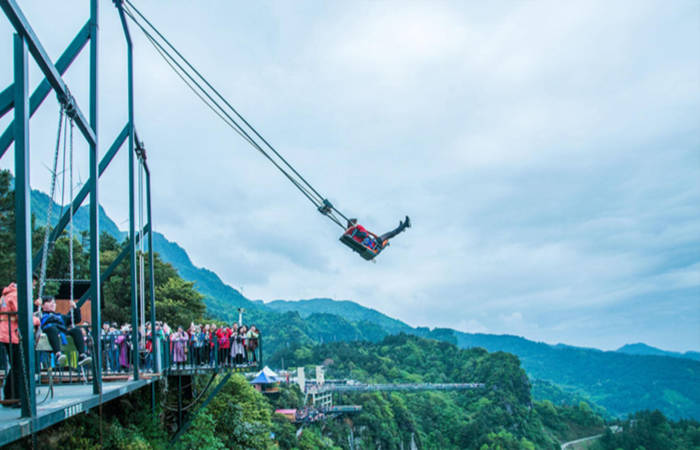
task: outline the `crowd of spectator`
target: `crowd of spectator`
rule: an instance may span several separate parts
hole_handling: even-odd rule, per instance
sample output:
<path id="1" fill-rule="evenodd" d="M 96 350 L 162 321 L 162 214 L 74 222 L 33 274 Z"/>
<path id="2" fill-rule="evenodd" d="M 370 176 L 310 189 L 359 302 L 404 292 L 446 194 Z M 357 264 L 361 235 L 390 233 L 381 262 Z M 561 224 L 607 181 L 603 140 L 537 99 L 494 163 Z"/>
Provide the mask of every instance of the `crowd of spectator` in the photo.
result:
<path id="1" fill-rule="evenodd" d="M 103 371 L 115 373 L 131 371 L 134 357 L 139 358 L 139 367 L 144 370 L 208 367 L 241 367 L 255 365 L 259 361 L 260 343 L 260 332 L 253 324 L 249 327 L 241 323 L 219 326 L 215 324 L 190 324 L 186 331 L 181 325 L 174 331 L 167 323 L 156 321 L 154 328 L 149 321 L 138 329 L 136 344 L 131 324 L 103 323 L 100 346 L 102 351 Z M 94 349 L 90 324 L 82 322 L 81 312 L 74 300 L 70 300 L 68 314 L 57 313 L 55 297 L 44 296 L 34 301 L 36 309 L 32 316 L 37 354 L 35 359 L 37 372 L 43 367 L 88 367 L 93 360 L 91 355 Z M 3 289 L 0 298 L 0 384 L 2 388 L 2 398 L 0 402 L 3 406 L 17 407 L 22 362 L 18 321 L 17 285 L 12 283 Z M 33 275 L 33 288 L 37 287 L 38 277 Z M 40 346 L 42 334 L 46 341 L 46 345 Z M 155 361 L 155 355 L 160 355 L 161 361 Z M 68 358 L 75 355 L 71 365 Z"/>
<path id="2" fill-rule="evenodd" d="M 260 333 L 255 325 L 248 326 L 235 323 L 229 326 L 218 326 L 214 324 L 192 324 L 186 329 L 181 326 L 174 328 L 163 322 L 156 321 L 155 330 L 156 342 L 160 347 L 162 367 L 178 368 L 191 367 L 232 367 L 243 366 L 257 363 Z M 102 333 L 103 370 L 107 372 L 128 372 L 131 368 L 133 345 L 132 328 L 130 324 L 104 323 Z M 145 370 L 153 370 L 155 365 L 155 353 L 153 343 L 153 328 L 150 322 L 146 322 L 144 329 L 138 332 L 140 366 Z"/>

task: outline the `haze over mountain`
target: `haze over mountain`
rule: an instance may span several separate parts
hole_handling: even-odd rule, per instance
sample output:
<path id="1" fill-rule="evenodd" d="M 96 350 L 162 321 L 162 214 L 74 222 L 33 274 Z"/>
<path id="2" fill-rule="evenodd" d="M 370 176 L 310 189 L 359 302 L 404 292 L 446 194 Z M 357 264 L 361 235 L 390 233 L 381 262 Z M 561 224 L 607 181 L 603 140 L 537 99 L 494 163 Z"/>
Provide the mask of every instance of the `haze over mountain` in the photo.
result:
<path id="1" fill-rule="evenodd" d="M 682 358 L 686 358 L 700 361 L 700 352 L 690 351 L 684 352 L 684 353 L 667 351 L 653 347 L 643 343 L 635 343 L 633 344 L 627 344 L 617 349 L 618 352 L 639 355 L 647 355 L 664 356 Z"/>

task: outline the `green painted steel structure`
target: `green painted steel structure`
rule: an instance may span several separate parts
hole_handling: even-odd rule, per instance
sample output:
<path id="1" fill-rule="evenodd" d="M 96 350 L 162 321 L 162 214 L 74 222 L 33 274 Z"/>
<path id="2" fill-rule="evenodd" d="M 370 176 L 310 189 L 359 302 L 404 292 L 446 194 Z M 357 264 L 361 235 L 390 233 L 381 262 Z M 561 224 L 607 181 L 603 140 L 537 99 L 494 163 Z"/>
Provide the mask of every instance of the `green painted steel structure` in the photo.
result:
<path id="1" fill-rule="evenodd" d="M 129 175 L 130 231 L 129 247 L 131 256 L 132 290 L 132 322 L 134 329 L 138 329 L 136 302 L 136 252 L 134 222 L 134 144 L 133 59 L 131 42 L 125 21 L 122 22 L 128 47 L 128 83 L 129 121 L 100 162 L 98 132 L 99 0 L 90 0 L 90 17 L 54 65 L 27 19 L 15 0 L 0 0 L 0 7 L 16 32 L 14 39 L 14 82 L 0 93 L 0 116 L 14 110 L 14 119 L 0 137 L 0 158 L 14 141 L 15 177 L 15 195 L 17 270 L 19 328 L 22 338 L 22 366 L 24 375 L 20 386 L 22 417 L 30 419 L 30 429 L 35 429 L 36 415 L 35 378 L 32 287 L 32 274 L 42 257 L 41 250 L 33 256 L 31 244 L 30 163 L 29 120 L 51 91 L 55 92 L 59 101 L 69 112 L 70 117 L 89 145 L 89 178 L 72 202 L 74 214 L 89 195 L 90 276 L 91 286 L 81 302 L 91 300 L 91 320 L 93 324 L 101 324 L 101 280 L 109 276 L 110 269 L 104 274 L 100 274 L 99 245 L 99 179 L 128 137 L 130 166 Z M 90 60 L 88 120 L 71 94 L 62 76 L 89 42 Z M 27 70 L 30 54 L 45 77 L 29 98 L 28 93 Z M 96 360 L 92 386 L 93 394 L 102 393 L 102 358 L 100 345 L 94 345 L 92 357 Z M 48 242 L 53 243 L 61 234 L 71 218 L 69 211 L 61 217 Z M 151 230 L 150 197 L 150 172 L 148 172 L 148 225 L 139 233 L 141 237 Z M 100 342 L 101 326 L 92 326 L 92 342 Z M 134 381 L 139 379 L 138 358 L 134 357 Z M 155 313 L 155 293 L 151 290 L 152 321 Z M 120 17 L 124 19 L 121 1 L 115 1 Z M 134 346 L 138 349 L 138 334 L 134 332 Z M 152 259 L 152 239 L 149 250 Z M 151 263 L 151 281 L 153 276 Z"/>
<path id="2" fill-rule="evenodd" d="M 259 359 L 256 365 L 245 367 L 223 367 L 217 360 L 213 367 L 195 367 L 173 370 L 169 364 L 162 366 L 165 355 L 159 355 L 161 345 L 154 345 L 155 372 L 149 380 L 141 377 L 138 357 L 132 358 L 133 378 L 117 390 L 111 383 L 105 391 L 102 376 L 101 345 L 93 345 L 92 396 L 82 392 L 66 411 L 44 407 L 37 411 L 32 286 L 32 275 L 42 259 L 42 249 L 32 254 L 29 120 L 53 90 L 60 103 L 70 109 L 70 116 L 89 145 L 89 178 L 71 201 L 74 215 L 89 196 L 90 288 L 79 298 L 78 305 L 91 300 L 91 320 L 93 324 L 101 324 L 101 285 L 128 255 L 131 263 L 131 293 L 132 329 L 138 330 L 136 258 L 136 244 L 148 234 L 150 322 L 156 323 L 155 288 L 151 202 L 151 173 L 147 163 L 143 144 L 137 137 L 135 124 L 133 47 L 123 7 L 123 0 L 113 0 L 122 25 L 127 47 L 127 75 L 128 121 L 100 160 L 98 128 L 99 0 L 90 0 L 90 18 L 81 28 L 57 61 L 53 63 L 15 0 L 0 0 L 0 7 L 14 28 L 14 82 L 0 92 L 0 117 L 14 110 L 14 118 L 0 137 L 0 159 L 14 142 L 15 200 L 17 264 L 18 310 L 23 376 L 20 385 L 21 414 L 0 425 L 0 446 L 35 433 L 67 418 L 75 411 L 84 411 L 99 404 L 150 384 L 152 388 L 152 407 L 155 414 L 155 381 L 165 375 L 188 376 L 206 373 L 221 374 L 222 378 L 203 403 L 182 423 L 173 440 L 178 440 L 201 409 L 207 405 L 233 373 L 262 367 L 262 339 L 259 343 Z M 129 234 L 127 246 L 104 272 L 100 271 L 99 246 L 99 179 L 127 140 L 129 150 Z M 90 63 L 88 120 L 74 99 L 62 76 L 89 42 Z M 136 231 L 134 173 L 137 164 L 143 168 L 145 175 L 146 223 L 143 229 Z M 30 55 L 45 76 L 30 97 L 28 93 L 27 69 Z M 58 220 L 49 237 L 50 245 L 59 238 L 71 219 L 70 209 Z M 101 343 L 101 326 L 92 326 L 92 337 L 94 343 Z M 133 348 L 139 348 L 138 333 L 133 333 Z"/>

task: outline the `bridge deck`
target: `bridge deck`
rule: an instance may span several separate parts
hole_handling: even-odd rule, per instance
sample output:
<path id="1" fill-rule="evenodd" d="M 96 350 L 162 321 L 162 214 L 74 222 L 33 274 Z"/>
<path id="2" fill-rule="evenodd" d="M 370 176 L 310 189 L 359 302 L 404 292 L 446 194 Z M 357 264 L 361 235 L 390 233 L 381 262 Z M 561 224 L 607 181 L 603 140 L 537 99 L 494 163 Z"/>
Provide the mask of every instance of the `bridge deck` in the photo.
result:
<path id="1" fill-rule="evenodd" d="M 55 385 L 54 390 L 54 397 L 42 403 L 37 405 L 37 415 L 32 422 L 30 418 L 20 418 L 20 409 L 0 407 L 0 447 L 23 437 L 31 434 L 32 430 L 39 431 L 75 415 L 99 406 L 100 402 L 104 403 L 126 394 L 147 385 L 152 382 L 156 378 L 134 381 L 104 382 L 102 398 L 98 395 L 92 394 L 92 384 L 77 384 Z M 47 387 L 40 386 L 37 401 L 44 397 Z"/>
<path id="2" fill-rule="evenodd" d="M 325 384 L 321 386 L 307 386 L 307 393 L 313 393 L 317 394 L 331 392 L 360 392 L 383 391 L 414 391 L 437 390 L 459 390 L 480 389 L 486 386 L 482 383 L 401 383 L 379 384 L 339 384 L 333 383 L 331 384 Z"/>

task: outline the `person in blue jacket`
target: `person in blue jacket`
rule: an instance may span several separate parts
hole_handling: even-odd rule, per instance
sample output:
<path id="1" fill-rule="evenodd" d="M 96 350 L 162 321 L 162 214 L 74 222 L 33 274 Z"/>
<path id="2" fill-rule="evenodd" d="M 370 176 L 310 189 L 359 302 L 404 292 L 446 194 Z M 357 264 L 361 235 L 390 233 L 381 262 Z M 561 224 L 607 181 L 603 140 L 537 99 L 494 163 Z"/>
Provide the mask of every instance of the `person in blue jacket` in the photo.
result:
<path id="1" fill-rule="evenodd" d="M 71 314 L 60 314 L 56 312 L 56 303 L 54 297 L 42 297 L 42 315 L 40 320 L 41 330 L 47 335 L 51 348 L 56 355 L 59 366 L 64 366 L 68 357 L 60 352 L 61 344 L 67 344 L 66 335 L 70 335 L 73 339 L 76 348 L 79 354 L 78 364 L 81 365 L 89 364 L 92 360 L 86 353 L 84 337 L 81 329 L 76 327 L 68 328 L 73 323 L 78 323 L 82 320 L 80 310 L 72 299 L 70 305 L 72 309 L 73 317 L 71 320 Z"/>

